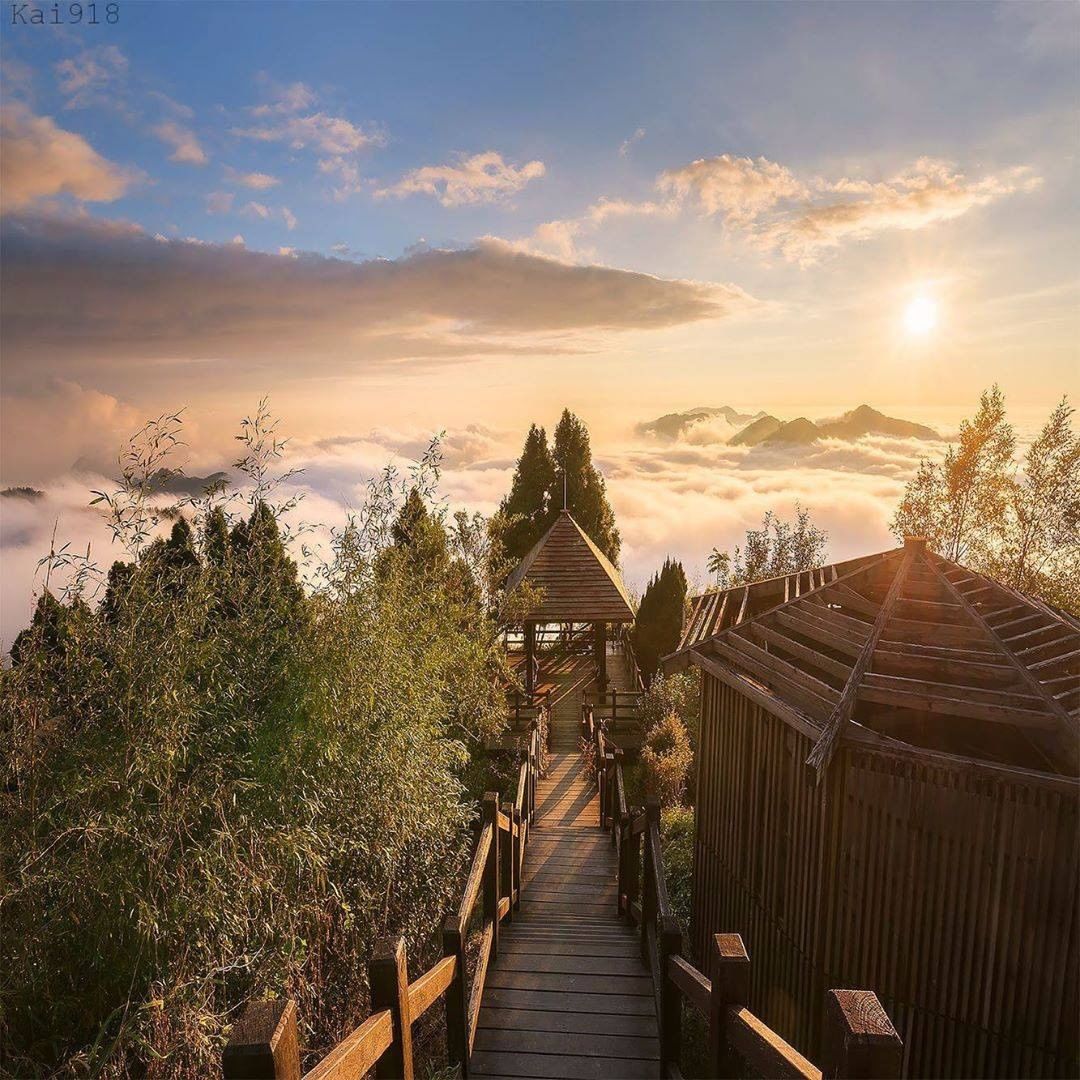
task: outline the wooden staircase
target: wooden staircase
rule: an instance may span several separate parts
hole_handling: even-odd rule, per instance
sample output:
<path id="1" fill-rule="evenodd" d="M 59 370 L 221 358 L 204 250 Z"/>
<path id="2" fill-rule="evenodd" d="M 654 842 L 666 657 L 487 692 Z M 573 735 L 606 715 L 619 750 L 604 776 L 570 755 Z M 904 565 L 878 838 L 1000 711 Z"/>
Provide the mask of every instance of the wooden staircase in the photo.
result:
<path id="1" fill-rule="evenodd" d="M 535 829 L 526 851 L 521 904 L 501 930 L 497 956 L 492 961 L 485 985 L 469 1073 L 486 1077 L 565 1078 L 569 1080 L 611 1080 L 658 1076 L 659 1046 L 652 980 L 642 961 L 640 937 L 618 914 L 616 857 L 609 838 L 599 828 L 598 790 L 585 779 L 579 750 L 553 753 L 546 774 L 538 784 Z M 578 703 L 575 733 L 580 723 L 580 697 L 572 695 Z"/>

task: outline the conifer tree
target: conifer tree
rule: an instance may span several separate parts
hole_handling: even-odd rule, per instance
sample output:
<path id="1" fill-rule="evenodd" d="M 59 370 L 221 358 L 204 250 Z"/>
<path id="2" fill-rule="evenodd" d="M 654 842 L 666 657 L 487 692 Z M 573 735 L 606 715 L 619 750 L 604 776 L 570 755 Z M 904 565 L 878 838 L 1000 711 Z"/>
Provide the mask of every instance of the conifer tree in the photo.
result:
<path id="1" fill-rule="evenodd" d="M 555 468 L 544 429 L 532 423 L 516 467 L 510 493 L 502 502 L 500 508 L 500 534 L 498 538 L 508 559 L 515 562 L 523 558 L 549 527 L 553 518 L 551 511 L 551 494 L 555 479 Z"/>
<path id="2" fill-rule="evenodd" d="M 659 664 L 660 658 L 672 652 L 677 648 L 681 633 L 687 589 L 687 581 L 682 564 L 669 558 L 649 582 L 640 603 L 631 637 L 640 672 L 646 684 L 650 684 Z"/>
<path id="3" fill-rule="evenodd" d="M 554 458 L 556 470 L 551 501 L 554 505 L 554 513 L 550 514 L 549 523 L 562 507 L 562 487 L 564 475 L 566 484 L 566 505 L 583 530 L 613 563 L 617 564 L 622 540 L 615 523 L 614 513 L 607 499 L 604 479 L 593 465 L 588 431 L 582 421 L 565 408 L 555 432 Z"/>

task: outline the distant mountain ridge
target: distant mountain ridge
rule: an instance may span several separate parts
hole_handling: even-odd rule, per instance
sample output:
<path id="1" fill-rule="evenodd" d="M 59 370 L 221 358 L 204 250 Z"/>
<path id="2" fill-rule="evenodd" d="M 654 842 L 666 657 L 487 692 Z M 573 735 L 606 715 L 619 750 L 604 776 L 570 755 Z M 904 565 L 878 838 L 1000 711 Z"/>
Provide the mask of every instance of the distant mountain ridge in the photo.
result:
<path id="1" fill-rule="evenodd" d="M 728 439 L 717 439 L 733 445 L 757 446 L 764 445 L 809 445 L 821 439 L 831 438 L 849 441 L 868 435 L 885 435 L 894 437 L 937 440 L 941 437 L 935 430 L 923 424 L 888 416 L 865 403 L 837 417 L 814 421 L 802 416 L 786 421 L 763 411 L 752 414 L 742 413 L 729 406 L 714 408 L 701 407 L 678 413 L 672 413 L 637 425 L 637 432 L 667 439 L 676 439 L 689 433 L 694 427 L 716 419 L 722 418 L 735 429 Z"/>
<path id="2" fill-rule="evenodd" d="M 690 427 L 705 421 L 722 418 L 734 428 L 739 429 L 765 415 L 762 411 L 751 414 L 742 413 L 730 406 L 722 406 L 717 408 L 700 407 L 677 413 L 670 413 L 647 422 L 639 423 L 636 428 L 639 434 L 648 434 L 670 439 L 674 439 L 685 433 Z"/>

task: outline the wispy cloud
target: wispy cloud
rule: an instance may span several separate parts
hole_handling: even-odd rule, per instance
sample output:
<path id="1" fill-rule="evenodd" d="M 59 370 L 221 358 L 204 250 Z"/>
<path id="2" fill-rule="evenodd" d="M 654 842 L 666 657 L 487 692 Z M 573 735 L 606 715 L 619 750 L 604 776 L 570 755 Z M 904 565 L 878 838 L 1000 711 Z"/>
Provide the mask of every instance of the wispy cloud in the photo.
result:
<path id="1" fill-rule="evenodd" d="M 121 50 L 113 44 L 84 50 L 75 56 L 60 60 L 54 66 L 60 92 L 66 99 L 66 108 L 81 108 L 101 103 L 104 93 L 115 85 L 128 72 L 128 60 Z"/>
<path id="2" fill-rule="evenodd" d="M 645 137 L 647 131 L 642 127 L 638 127 L 631 136 L 626 139 L 620 144 L 619 151 L 619 156 L 626 157 L 633 146 L 635 144 Z"/>
<path id="3" fill-rule="evenodd" d="M 1030 166 L 1014 166 L 971 177 L 953 163 L 924 156 L 891 177 L 881 180 L 813 175 L 800 176 L 789 167 L 764 157 L 752 158 L 723 154 L 664 171 L 655 180 L 658 199 L 630 200 L 602 197 L 577 217 L 556 220 L 540 225 L 522 246 L 551 253 L 561 258 L 580 258 L 594 254 L 580 241 L 613 218 L 697 213 L 720 220 L 727 231 L 760 251 L 779 253 L 786 260 L 803 265 L 811 265 L 832 249 L 891 231 L 924 229 L 957 218 L 1005 197 L 1037 190 L 1043 182 Z"/>
<path id="4" fill-rule="evenodd" d="M 747 225 L 781 201 L 807 198 L 808 188 L 786 167 L 762 157 L 754 159 L 723 154 L 716 157 L 699 159 L 679 168 L 665 171 L 657 181 L 658 188 L 679 198 L 695 200 L 706 213 L 722 215 L 728 225 Z"/>
<path id="5" fill-rule="evenodd" d="M 280 184 L 280 179 L 272 175 L 261 172 L 243 172 L 227 165 L 224 171 L 224 177 L 227 182 L 236 184 L 260 191 L 268 190 Z"/>
<path id="6" fill-rule="evenodd" d="M 63 194 L 85 201 L 108 202 L 120 198 L 137 178 L 138 174 L 113 163 L 98 154 L 82 136 L 61 128 L 49 117 L 34 115 L 24 104 L 12 103 L 0 107 L 0 139 L 4 148 L 0 160 L 0 184 L 5 212 L 22 209 L 42 199 Z"/>
<path id="7" fill-rule="evenodd" d="M 415 194 L 425 194 L 436 198 L 443 206 L 450 207 L 481 203 L 490 203 L 505 199 L 520 191 L 531 181 L 545 176 L 545 165 L 537 159 L 519 167 L 505 161 L 499 152 L 490 150 L 467 157 L 463 157 L 455 164 L 422 167 L 408 172 L 397 183 L 375 190 L 376 197 L 403 197 Z"/>
<path id="8" fill-rule="evenodd" d="M 165 121 L 151 128 L 152 135 L 173 148 L 170 160 L 184 164 L 205 165 L 209 160 L 196 135 L 192 130 L 173 121 Z"/>

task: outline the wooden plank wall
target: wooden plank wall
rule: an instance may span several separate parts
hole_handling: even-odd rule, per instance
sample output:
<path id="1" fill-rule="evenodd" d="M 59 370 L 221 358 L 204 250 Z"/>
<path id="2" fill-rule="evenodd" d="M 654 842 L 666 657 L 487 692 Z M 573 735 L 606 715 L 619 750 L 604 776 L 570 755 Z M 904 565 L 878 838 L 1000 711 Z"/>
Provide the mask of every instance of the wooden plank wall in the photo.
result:
<path id="1" fill-rule="evenodd" d="M 817 787 L 804 764 L 811 740 L 717 680 L 705 676 L 699 765 L 692 935 L 698 959 L 713 932 L 741 932 L 754 959 L 750 1006 L 788 1041 L 818 1055 L 825 990 L 839 985 L 875 989 L 904 1040 L 906 1076 L 1068 1076 L 1077 1075 L 1078 855 L 1076 795 L 851 749 L 839 753 L 825 785 Z"/>

